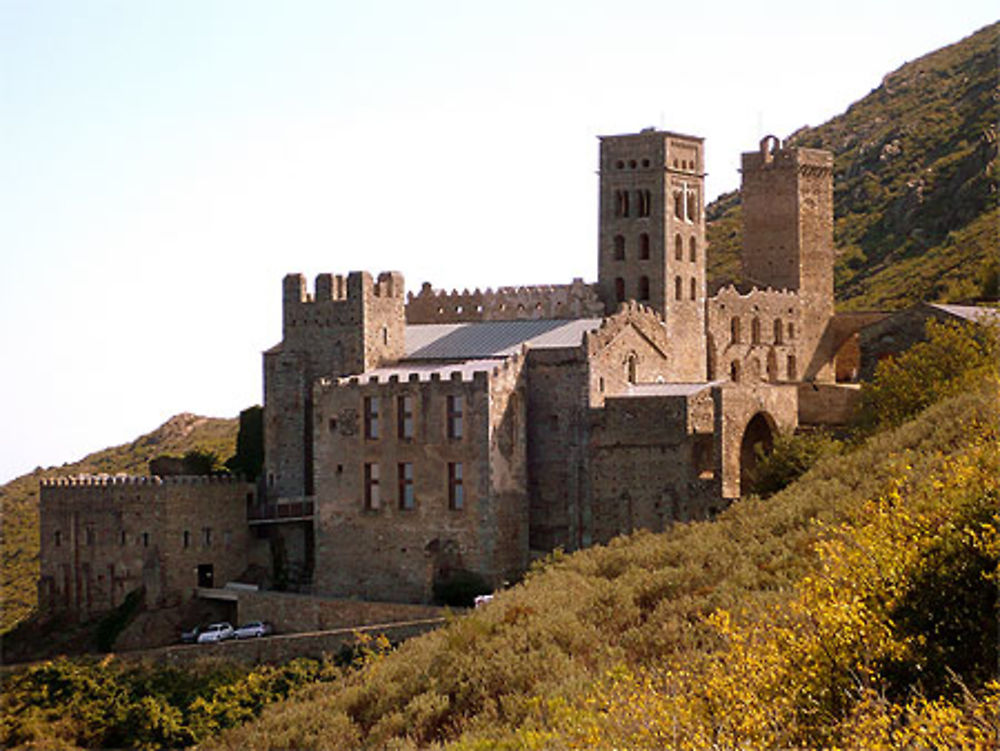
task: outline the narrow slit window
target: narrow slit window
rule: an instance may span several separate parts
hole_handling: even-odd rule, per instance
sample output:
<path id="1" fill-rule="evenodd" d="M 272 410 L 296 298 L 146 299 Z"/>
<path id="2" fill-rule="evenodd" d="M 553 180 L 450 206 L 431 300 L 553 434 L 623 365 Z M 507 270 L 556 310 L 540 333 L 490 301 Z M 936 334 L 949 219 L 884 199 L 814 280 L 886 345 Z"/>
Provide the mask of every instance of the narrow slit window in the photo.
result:
<path id="1" fill-rule="evenodd" d="M 375 397 L 364 397 L 364 426 L 365 438 L 371 440 L 377 439 L 379 434 L 379 420 L 378 399 Z"/>
<path id="2" fill-rule="evenodd" d="M 404 395 L 397 398 L 398 439 L 408 441 L 413 439 L 413 397 L 409 395 Z"/>
<path id="3" fill-rule="evenodd" d="M 398 490 L 399 508 L 403 510 L 411 510 L 415 507 L 414 486 L 414 472 L 412 463 L 398 463 Z"/>
<path id="4" fill-rule="evenodd" d="M 450 440 L 459 440 L 463 438 L 464 428 L 464 397 L 461 395 L 447 395 L 447 435 Z"/>
<path id="5" fill-rule="evenodd" d="M 649 235 L 646 233 L 641 233 L 639 237 L 639 256 L 640 260 L 648 260 L 650 257 L 650 246 Z"/>
<path id="6" fill-rule="evenodd" d="M 449 506 L 453 510 L 461 510 L 464 506 L 464 489 L 463 466 L 462 462 L 453 462 L 448 464 Z"/>
<path id="7" fill-rule="evenodd" d="M 365 492 L 364 499 L 365 509 L 370 510 L 377 510 L 380 506 L 379 479 L 379 465 L 376 463 L 364 463 L 364 484 Z"/>

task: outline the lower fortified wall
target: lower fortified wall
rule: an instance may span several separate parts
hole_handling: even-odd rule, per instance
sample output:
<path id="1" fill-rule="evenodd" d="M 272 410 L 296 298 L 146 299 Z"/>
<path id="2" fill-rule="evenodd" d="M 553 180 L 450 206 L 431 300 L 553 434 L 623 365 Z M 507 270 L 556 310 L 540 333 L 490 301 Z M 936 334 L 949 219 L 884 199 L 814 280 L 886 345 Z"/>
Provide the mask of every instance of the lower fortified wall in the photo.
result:
<path id="1" fill-rule="evenodd" d="M 218 585 L 237 578 L 254 559 L 267 565 L 266 551 L 259 550 L 247 524 L 247 504 L 253 502 L 256 486 L 230 477 L 163 477 L 84 476 L 42 482 L 40 506 L 40 604 L 52 610 L 71 610 L 83 616 L 113 609 L 132 591 L 143 587 L 148 606 L 174 605 L 189 597 L 195 587 Z"/>

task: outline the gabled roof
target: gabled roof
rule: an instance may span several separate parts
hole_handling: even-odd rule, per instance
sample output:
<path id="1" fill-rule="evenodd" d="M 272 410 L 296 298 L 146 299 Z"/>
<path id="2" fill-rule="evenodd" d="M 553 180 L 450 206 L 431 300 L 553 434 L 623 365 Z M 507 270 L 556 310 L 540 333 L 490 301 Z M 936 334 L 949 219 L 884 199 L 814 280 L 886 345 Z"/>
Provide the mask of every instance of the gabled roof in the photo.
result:
<path id="1" fill-rule="evenodd" d="M 585 333 L 599 327 L 601 318 L 586 318 L 569 320 L 554 320 L 550 319 L 478 322 L 471 323 L 406 325 L 406 338 L 405 359 L 410 360 L 461 360 L 502 357 L 517 353 L 524 344 L 533 349 L 563 348 L 576 347 L 581 344 Z"/>

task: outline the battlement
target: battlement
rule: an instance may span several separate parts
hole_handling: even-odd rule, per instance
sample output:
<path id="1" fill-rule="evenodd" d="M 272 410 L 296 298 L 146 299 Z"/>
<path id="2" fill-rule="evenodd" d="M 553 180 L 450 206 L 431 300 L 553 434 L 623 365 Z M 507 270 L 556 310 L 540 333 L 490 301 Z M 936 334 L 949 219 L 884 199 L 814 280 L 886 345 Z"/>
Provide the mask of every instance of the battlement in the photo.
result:
<path id="1" fill-rule="evenodd" d="M 42 487 L 93 487 L 151 485 L 228 485 L 246 483 L 242 478 L 231 475 L 196 475 L 158 476 L 102 475 L 78 475 L 72 476 L 44 479 L 40 483 Z"/>
<path id="2" fill-rule="evenodd" d="M 321 273 L 316 277 L 313 295 L 309 293 L 304 275 L 297 273 L 287 274 L 283 281 L 283 298 L 285 303 L 301 304 L 358 299 L 362 299 L 366 296 L 384 298 L 404 296 L 404 282 L 402 274 L 398 272 L 382 272 L 375 278 L 367 271 L 362 272 L 350 272 L 346 278 L 341 274 Z"/>
<path id="3" fill-rule="evenodd" d="M 406 308 L 406 321 L 411 324 L 451 323 L 507 320 L 544 319 L 570 319 L 602 316 L 605 308 L 599 299 L 596 286 L 584 283 L 582 279 L 576 277 L 571 284 L 508 287 L 456 291 L 435 290 L 426 282 L 417 295 L 409 293 Z"/>
<path id="4" fill-rule="evenodd" d="M 741 162 L 744 179 L 748 173 L 766 170 L 793 169 L 806 176 L 822 177 L 833 173 L 833 157 L 830 151 L 800 147 L 783 146 L 781 141 L 776 136 L 768 135 L 761 140 L 757 151 L 743 153 Z"/>
<path id="5" fill-rule="evenodd" d="M 345 277 L 328 273 L 319 274 L 316 278 L 313 294 L 308 292 L 305 276 L 295 273 L 286 275 L 283 281 L 283 313 L 284 331 L 286 338 L 292 329 L 307 327 L 354 326 L 361 324 L 371 307 L 401 306 L 405 295 L 405 282 L 400 272 L 382 272 L 375 278 L 368 272 L 352 272 Z"/>
<path id="6" fill-rule="evenodd" d="M 799 297 L 796 291 L 787 289 L 781 289 L 753 287 L 746 292 L 742 292 L 731 284 L 720 289 L 713 298 L 709 300 L 710 306 L 723 310 L 729 305 L 743 307 L 756 304 L 763 307 L 774 308 L 784 306 L 790 307 L 799 305 Z"/>
<path id="7" fill-rule="evenodd" d="M 485 385 L 488 379 L 502 377 L 512 372 L 519 372 L 527 350 L 522 346 L 521 351 L 501 359 L 471 360 L 460 363 L 426 365 L 402 365 L 398 367 L 380 368 L 370 372 L 337 378 L 320 378 L 318 384 L 321 389 L 364 386 L 395 385 L 402 383 L 477 382 Z"/>

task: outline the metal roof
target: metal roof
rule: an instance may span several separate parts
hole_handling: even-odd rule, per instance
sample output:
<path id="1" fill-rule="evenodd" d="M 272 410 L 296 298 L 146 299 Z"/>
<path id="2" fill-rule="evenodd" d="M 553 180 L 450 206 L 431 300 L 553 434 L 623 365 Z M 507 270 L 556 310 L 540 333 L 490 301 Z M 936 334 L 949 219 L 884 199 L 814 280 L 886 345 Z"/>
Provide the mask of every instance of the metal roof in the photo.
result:
<path id="1" fill-rule="evenodd" d="M 1000 309 L 994 308 L 965 305 L 941 304 L 930 303 L 929 306 L 954 316 L 968 321 L 979 322 L 991 320 L 1000 320 Z"/>
<path id="2" fill-rule="evenodd" d="M 600 317 L 568 320 L 555 320 L 549 319 L 477 322 L 472 323 L 407 325 L 405 330 L 406 342 L 405 357 L 409 360 L 460 360 L 503 357 L 519 352 L 523 344 L 536 349 L 577 347 L 581 344 L 585 332 L 598 328 L 601 321 Z"/>

